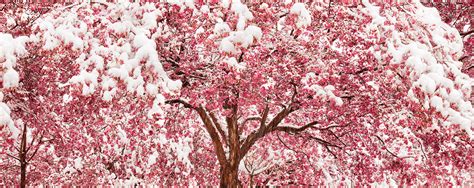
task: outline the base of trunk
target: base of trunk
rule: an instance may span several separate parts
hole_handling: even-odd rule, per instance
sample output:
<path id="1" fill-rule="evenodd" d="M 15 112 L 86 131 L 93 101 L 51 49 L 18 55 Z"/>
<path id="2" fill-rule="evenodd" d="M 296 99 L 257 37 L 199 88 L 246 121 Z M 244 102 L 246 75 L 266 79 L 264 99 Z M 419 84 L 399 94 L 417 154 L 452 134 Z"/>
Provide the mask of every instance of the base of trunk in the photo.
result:
<path id="1" fill-rule="evenodd" d="M 223 168 L 225 169 L 221 170 L 220 185 L 221 188 L 227 187 L 234 188 L 238 188 L 242 187 L 242 185 L 238 178 L 238 169 L 236 168 L 231 170 L 227 168 Z"/>

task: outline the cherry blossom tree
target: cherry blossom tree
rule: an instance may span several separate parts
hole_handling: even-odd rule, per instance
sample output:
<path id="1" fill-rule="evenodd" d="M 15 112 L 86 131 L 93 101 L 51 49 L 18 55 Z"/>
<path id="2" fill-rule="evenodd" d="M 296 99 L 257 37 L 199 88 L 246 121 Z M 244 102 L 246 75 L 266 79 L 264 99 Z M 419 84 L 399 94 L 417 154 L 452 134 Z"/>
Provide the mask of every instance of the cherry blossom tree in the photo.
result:
<path id="1" fill-rule="evenodd" d="M 468 174 L 471 162 L 464 163 L 468 153 L 472 152 L 469 146 L 471 135 L 472 107 L 465 97 L 470 95 L 470 78 L 460 72 L 461 63 L 454 61 L 462 55 L 462 42 L 456 30 L 437 20 L 431 20 L 436 14 L 435 10 L 426 8 L 419 4 L 383 9 L 365 3 L 365 7 L 355 10 L 343 7 L 332 7 L 333 14 L 318 5 L 306 6 L 302 4 L 248 6 L 235 2 L 213 11 L 218 18 L 213 30 L 204 28 L 203 37 L 207 45 L 193 47 L 197 49 L 203 48 L 198 60 L 193 59 L 186 63 L 183 55 L 168 61 L 171 66 L 183 71 L 170 74 L 183 81 L 180 99 L 167 100 L 167 104 L 179 104 L 199 115 L 212 141 L 220 166 L 221 185 L 235 185 L 240 183 L 238 177 L 239 165 L 250 149 L 272 145 L 281 133 L 283 145 L 292 146 L 317 145 L 313 147 L 297 147 L 293 159 L 308 156 L 309 163 L 323 159 L 330 162 L 311 168 L 301 168 L 294 180 L 283 178 L 274 183 L 306 182 L 302 173 L 324 176 L 327 181 L 341 181 L 349 179 L 367 183 L 393 180 L 400 184 L 419 184 L 428 180 L 435 182 L 450 182 L 432 171 L 443 161 L 450 161 L 449 170 L 456 164 L 460 167 L 456 173 Z M 450 141 L 433 141 L 433 136 L 440 138 L 439 134 L 460 136 L 458 145 Z M 463 154 L 455 160 L 442 157 L 463 149 Z M 439 144 L 447 142 L 460 146 L 440 151 Z M 454 104 L 455 112 L 444 106 L 444 101 Z M 458 83 L 447 81 L 450 77 L 458 77 Z M 423 176 L 417 173 L 425 170 L 431 171 Z M 187 45 L 188 51 L 195 52 L 192 45 Z M 455 71 L 447 74 L 453 67 L 457 67 Z M 279 147 L 272 150 L 279 150 L 286 148 Z M 382 171 L 378 177 L 373 174 Z M 323 183 L 309 179 L 316 184 Z M 445 28 L 445 32 L 435 27 Z M 178 54 L 188 54 L 180 50 Z M 438 53 L 446 55 L 427 55 Z M 460 96 L 451 96 L 459 92 Z M 433 160 L 427 156 L 436 156 Z M 220 68 L 209 69 L 208 66 Z"/>
<path id="2" fill-rule="evenodd" d="M 39 156 L 39 150 L 45 150 L 45 145 L 53 140 L 57 131 L 47 131 L 56 129 L 57 118 L 55 116 L 53 106 L 59 104 L 51 96 L 55 91 L 48 90 L 53 80 L 57 79 L 55 73 L 51 76 L 43 76 L 43 73 L 54 71 L 54 69 L 48 69 L 41 60 L 44 60 L 45 53 L 40 52 L 33 54 L 28 54 L 26 45 L 28 38 L 20 35 L 26 35 L 30 33 L 32 23 L 45 11 L 37 12 L 26 9 L 24 7 L 15 5 L 2 14 L 2 18 L 6 18 L 7 21 L 3 27 L 8 34 L 2 33 L 1 55 L 3 76 L 1 99 L 7 103 L 2 103 L 2 145 L 1 149 L 2 157 L 2 168 L 5 169 L 2 173 L 2 182 L 8 184 L 15 181 L 14 172 L 16 169 L 20 169 L 20 183 L 21 187 L 25 187 L 27 180 L 26 174 L 29 166 L 31 170 L 30 179 L 40 178 L 50 171 L 45 171 L 52 160 L 45 155 Z M 49 101 L 49 104 L 44 104 L 45 99 Z M 20 69 L 23 71 L 18 73 L 15 69 Z M 47 83 L 42 85 L 38 84 L 39 82 Z M 3 130 L 9 130 L 7 133 Z M 38 162 L 39 159 L 44 162 Z M 21 78 L 22 82 L 18 83 Z"/>
<path id="3" fill-rule="evenodd" d="M 94 185 L 104 183 L 137 183 L 137 179 L 157 179 L 153 174 L 160 173 L 170 173 L 180 168 L 187 168 L 186 164 L 177 162 L 169 162 L 166 167 L 175 166 L 175 168 L 151 167 L 158 161 L 173 161 L 165 156 L 177 158 L 173 151 L 183 151 L 182 140 L 164 148 L 155 145 L 168 140 L 159 139 L 160 133 L 151 138 L 146 137 L 154 133 L 153 127 L 158 127 L 155 120 L 143 110 L 152 101 L 145 98 L 136 99 L 134 94 L 128 95 L 129 87 L 124 83 L 118 83 L 107 77 L 98 78 L 101 62 L 111 62 L 117 60 L 109 46 L 127 44 L 123 40 L 110 45 L 111 37 L 117 37 L 113 29 L 107 29 L 108 23 L 102 19 L 104 15 L 92 16 L 96 13 L 100 12 L 104 5 L 98 4 L 88 8 L 85 4 L 76 4 L 65 7 L 54 7 L 50 13 L 35 17 L 36 23 L 28 22 L 27 26 L 18 27 L 12 22 L 10 31 L 2 39 L 6 41 L 4 49 L 10 46 L 19 46 L 4 56 L 4 66 L 6 70 L 11 69 L 11 75 L 7 70 L 3 77 L 3 86 L 6 100 L 4 122 L 8 127 L 1 128 L 5 137 L 2 158 L 9 170 L 3 172 L 8 179 L 3 182 L 7 184 L 36 185 L 48 179 L 61 185 L 68 184 L 84 184 Z M 101 90 L 117 86 L 108 93 L 94 93 L 98 86 L 97 78 L 101 80 Z M 148 92 L 156 95 L 158 91 L 152 91 L 154 85 L 148 85 Z M 121 95 L 120 100 L 112 101 L 111 95 Z M 108 10 L 112 14 L 121 14 L 116 8 Z M 16 20 L 11 15 L 24 15 L 22 14 L 5 15 L 6 19 Z M 161 182 L 171 180 L 176 177 L 168 177 L 156 182 Z M 21 169 L 20 180 L 16 179 L 18 169 Z M 21 167 L 16 169 L 16 160 L 20 161 Z M 92 62 L 94 67 L 93 71 L 87 70 Z M 120 72 L 110 73 L 116 76 L 122 74 Z M 157 148 L 148 151 L 153 145 Z M 135 7 L 140 10 L 147 7 Z M 26 35 L 16 38 L 15 35 Z M 19 152 L 13 152 L 15 147 Z M 154 84 L 150 79 L 148 83 Z M 131 105 L 131 100 L 136 102 Z M 17 120 L 16 125 L 12 120 Z M 27 19 L 32 16 L 26 15 Z M 186 180 L 181 178 L 181 182 Z"/>
<path id="4" fill-rule="evenodd" d="M 376 6 L 365 1 L 356 7 L 318 2 L 305 3 L 281 2 L 256 3 L 236 1 L 170 1 L 155 3 L 84 3 L 52 8 L 39 16 L 7 17 L 10 30 L 1 30 L 1 44 L 2 80 L 1 115 L 2 135 L 1 162 L 8 179 L 0 180 L 6 185 L 18 183 L 16 176 L 21 173 L 21 184 L 37 185 L 49 179 L 55 185 L 98 184 L 219 185 L 225 187 L 248 185 L 368 185 L 437 185 L 441 184 L 460 185 L 471 178 L 473 158 L 472 136 L 473 109 L 470 100 L 473 80 L 460 70 L 470 52 L 462 47 L 466 35 L 444 22 L 438 11 L 416 2 L 390 7 Z M 22 19 L 27 25 L 16 26 Z"/>

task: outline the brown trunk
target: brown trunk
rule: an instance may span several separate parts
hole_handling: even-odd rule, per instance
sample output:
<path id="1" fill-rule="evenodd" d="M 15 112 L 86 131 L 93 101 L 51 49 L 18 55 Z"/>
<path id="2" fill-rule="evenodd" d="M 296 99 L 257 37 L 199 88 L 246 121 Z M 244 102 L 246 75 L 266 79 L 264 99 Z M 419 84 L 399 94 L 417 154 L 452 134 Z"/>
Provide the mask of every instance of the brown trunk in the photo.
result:
<path id="1" fill-rule="evenodd" d="M 253 179 L 254 175 L 250 175 L 250 187 L 253 187 Z"/>
<path id="2" fill-rule="evenodd" d="M 233 188 L 242 187 L 241 183 L 238 178 L 238 166 L 236 167 L 231 168 L 227 167 L 221 168 L 220 181 L 220 187 L 223 188 L 228 188 L 226 187 Z"/>
<path id="3" fill-rule="evenodd" d="M 27 167 L 26 154 L 27 150 L 26 146 L 27 128 L 25 123 L 23 126 L 23 129 L 19 154 L 19 159 L 21 171 L 20 178 L 20 186 L 21 188 L 25 188 L 26 186 L 26 173 Z"/>
<path id="4" fill-rule="evenodd" d="M 26 186 L 26 170 L 27 166 L 25 162 L 24 164 L 22 161 L 21 166 L 21 179 L 20 186 L 21 188 L 25 188 Z"/>
<path id="5" fill-rule="evenodd" d="M 239 139 L 239 131 L 237 121 L 237 106 L 232 107 L 233 112 L 231 117 L 226 117 L 226 121 L 228 126 L 229 144 L 230 154 L 229 152 L 229 157 L 228 161 L 223 167 L 223 169 L 221 165 L 221 178 L 220 187 L 242 187 L 241 183 L 238 178 L 238 167 L 241 159 L 239 155 L 240 154 Z"/>

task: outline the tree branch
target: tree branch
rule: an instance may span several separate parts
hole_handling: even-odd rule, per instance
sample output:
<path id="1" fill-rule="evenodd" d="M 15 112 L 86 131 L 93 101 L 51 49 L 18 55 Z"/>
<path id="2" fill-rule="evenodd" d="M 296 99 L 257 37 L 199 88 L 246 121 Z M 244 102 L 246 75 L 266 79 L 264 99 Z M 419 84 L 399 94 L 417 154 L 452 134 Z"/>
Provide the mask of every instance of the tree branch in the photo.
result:
<path id="1" fill-rule="evenodd" d="M 330 148 L 330 147 L 334 147 L 340 149 L 341 149 L 343 148 L 339 146 L 331 143 L 327 141 L 320 138 L 315 137 L 313 136 L 309 136 L 309 138 L 315 140 L 326 148 L 327 151 L 332 155 L 333 155 L 333 157 L 337 159 L 338 158 L 335 154 Z"/>
<path id="2" fill-rule="evenodd" d="M 283 141 L 279 135 L 278 133 L 276 134 L 278 139 L 282 144 L 283 145 L 288 149 L 296 153 L 301 153 L 305 155 L 307 158 L 309 162 L 311 160 L 310 156 L 306 153 L 302 151 L 298 151 L 292 148 L 291 148 L 285 143 Z M 310 162 L 309 164 L 315 169 L 316 169 L 312 163 Z"/>
<path id="3" fill-rule="evenodd" d="M 213 145 L 219 162 L 221 166 L 225 166 L 228 165 L 227 162 L 224 150 L 223 149 L 222 143 L 216 130 L 212 125 L 212 122 L 203 107 L 197 107 L 199 108 L 195 108 L 203 122 L 205 128 L 212 140 Z M 182 104 L 184 103 L 180 102 L 178 102 Z"/>
<path id="4" fill-rule="evenodd" d="M 470 30 L 472 31 L 469 31 L 465 32 L 459 34 L 463 37 L 464 37 L 473 33 L 474 33 L 474 30 Z"/>
<path id="5" fill-rule="evenodd" d="M 261 122 L 260 121 L 261 126 L 260 126 L 261 128 L 266 126 L 265 125 L 265 124 L 268 117 L 269 109 L 268 105 L 267 104 L 263 112 Z"/>
<path id="6" fill-rule="evenodd" d="M 421 148 L 421 150 L 423 154 L 424 159 L 427 160 L 428 159 L 426 155 L 424 150 L 423 145 L 420 140 L 416 139 L 416 140 L 419 144 Z"/>
<path id="7" fill-rule="evenodd" d="M 385 148 L 386 151 L 391 155 L 397 158 L 399 158 L 399 157 L 389 150 L 386 145 L 384 141 L 377 135 L 374 136 L 382 143 Z"/>
<path id="8" fill-rule="evenodd" d="M 292 82 L 291 83 L 292 87 L 293 85 L 293 94 L 291 100 L 291 104 L 295 102 L 296 96 L 298 94 L 297 90 L 297 86 L 296 83 Z"/>
<path id="9" fill-rule="evenodd" d="M 17 157 L 14 156 L 7 153 L 6 153 L 8 156 L 13 158 L 21 162 L 21 160 Z"/>
<path id="10" fill-rule="evenodd" d="M 470 56 L 465 55 L 467 56 L 464 56 L 458 59 L 458 61 L 462 61 Z M 469 68 L 465 68 L 468 70 L 474 66 L 470 66 Z"/>
<path id="11" fill-rule="evenodd" d="M 238 63 L 241 63 L 243 60 L 244 52 L 242 52 L 239 57 L 238 59 Z"/>
<path id="12" fill-rule="evenodd" d="M 263 119 L 260 117 L 250 117 L 246 119 L 245 119 L 242 124 L 243 127 L 248 121 L 260 121 Z"/>
<path id="13" fill-rule="evenodd" d="M 20 149 L 16 146 L 14 146 L 14 149 L 18 152 L 20 152 Z"/>
<path id="14" fill-rule="evenodd" d="M 29 151 L 33 145 L 35 140 L 37 137 L 38 136 L 34 137 L 31 141 L 30 144 L 26 150 L 26 152 L 30 152 Z M 43 131 L 40 136 L 39 140 L 38 145 L 41 144 L 44 133 L 44 131 Z"/>
<path id="15" fill-rule="evenodd" d="M 238 110 L 237 105 L 231 105 L 232 113 L 231 115 L 226 117 L 227 126 L 229 142 L 229 150 L 230 148 L 229 155 L 229 160 L 228 160 L 231 167 L 234 166 L 238 166 L 240 161 L 243 157 L 240 157 L 240 145 L 239 140 L 240 142 L 240 134 L 237 121 L 237 112 Z"/>
<path id="16" fill-rule="evenodd" d="M 274 130 L 290 133 L 295 133 L 295 134 L 303 131 L 309 128 L 314 128 L 314 125 L 318 124 L 318 121 L 314 121 L 314 122 L 309 123 L 301 127 L 291 127 L 285 126 L 279 127 L 275 127 Z"/>
<path id="17" fill-rule="evenodd" d="M 265 125 L 265 122 L 268 116 L 269 109 L 267 105 L 264 111 L 262 116 L 261 125 L 258 130 L 253 132 L 249 135 L 247 137 L 241 147 L 240 152 L 240 157 L 242 158 L 247 153 L 250 148 L 256 141 L 264 136 L 270 132 L 274 130 L 274 128 L 278 126 L 278 124 L 292 112 L 295 111 L 291 108 L 285 108 L 278 113 L 268 124 L 269 125 Z"/>
<path id="18" fill-rule="evenodd" d="M 165 100 L 165 104 L 182 104 L 185 108 L 196 109 L 196 108 L 187 102 L 184 101 L 180 99 L 174 99 L 166 101 Z"/>
<path id="19" fill-rule="evenodd" d="M 42 140 L 44 135 L 44 133 L 43 133 L 40 138 L 37 144 L 37 147 L 30 157 L 27 159 L 27 162 L 31 161 L 32 159 L 36 154 L 39 149 L 41 144 L 45 142 L 48 142 L 54 139 L 55 138 L 45 141 Z"/>
<path id="20" fill-rule="evenodd" d="M 345 146 L 347 146 L 347 144 L 343 142 L 340 138 L 340 136 L 338 136 L 332 131 L 328 129 L 327 131 L 331 133 L 330 134 L 334 136 L 339 142 Z"/>
<path id="21" fill-rule="evenodd" d="M 279 124 L 282 120 L 288 116 L 291 112 L 296 111 L 293 108 L 289 107 L 290 108 L 285 108 L 276 115 L 270 122 L 266 128 L 266 131 L 267 133 L 273 131 Z"/>
<path id="22" fill-rule="evenodd" d="M 209 113 L 210 116 L 212 121 L 214 124 L 217 130 L 220 134 L 222 138 L 222 139 L 226 145 L 228 145 L 227 138 L 224 131 L 223 130 L 216 117 L 214 113 L 210 112 L 212 113 Z"/>
<path id="23" fill-rule="evenodd" d="M 311 122 L 301 127 L 289 127 L 287 126 L 277 127 L 276 126 L 274 130 L 279 131 L 296 134 L 301 132 L 309 128 L 318 130 L 322 131 L 326 130 L 332 132 L 332 133 L 334 132 L 330 131 L 331 128 L 344 127 L 346 126 L 333 125 L 325 127 L 320 128 L 318 127 L 314 127 L 314 125 L 316 125 L 320 122 L 316 121 Z M 335 136 L 337 137 L 336 134 Z"/>

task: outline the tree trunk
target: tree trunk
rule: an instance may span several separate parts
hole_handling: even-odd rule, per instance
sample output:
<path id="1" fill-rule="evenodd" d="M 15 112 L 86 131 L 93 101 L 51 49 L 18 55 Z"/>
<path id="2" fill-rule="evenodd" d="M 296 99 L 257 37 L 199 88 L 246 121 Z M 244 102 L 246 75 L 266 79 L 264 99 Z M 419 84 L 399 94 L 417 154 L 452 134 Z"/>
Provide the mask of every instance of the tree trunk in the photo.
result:
<path id="1" fill-rule="evenodd" d="M 227 167 L 221 168 L 220 181 L 220 187 L 222 188 L 226 187 L 233 188 L 242 187 L 241 183 L 238 178 L 238 166 L 230 167 L 231 166 Z"/>
<path id="2" fill-rule="evenodd" d="M 229 142 L 229 158 L 223 166 L 221 163 L 221 178 L 220 187 L 242 187 L 241 183 L 238 178 L 238 170 L 239 164 L 241 159 L 239 155 L 240 155 L 239 139 L 240 134 L 237 121 L 237 106 L 232 106 L 232 115 L 227 117 L 226 116 L 226 120 L 228 128 Z"/>
<path id="3" fill-rule="evenodd" d="M 252 173 L 250 176 L 250 187 L 253 187 L 254 182 L 253 184 L 253 179 L 254 175 Z"/>
<path id="4" fill-rule="evenodd" d="M 21 175 L 20 186 L 21 188 L 25 188 L 26 186 L 26 174 L 27 164 L 24 162 L 22 162 L 21 165 Z"/>
<path id="5" fill-rule="evenodd" d="M 26 154 L 27 150 L 26 146 L 27 138 L 27 128 L 25 123 L 23 126 L 23 131 L 22 133 L 19 157 L 20 166 L 21 170 L 20 179 L 20 186 L 21 188 L 25 188 L 26 186 L 26 175 L 27 165 Z"/>

